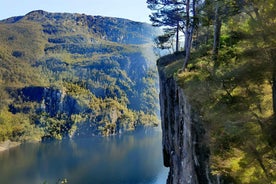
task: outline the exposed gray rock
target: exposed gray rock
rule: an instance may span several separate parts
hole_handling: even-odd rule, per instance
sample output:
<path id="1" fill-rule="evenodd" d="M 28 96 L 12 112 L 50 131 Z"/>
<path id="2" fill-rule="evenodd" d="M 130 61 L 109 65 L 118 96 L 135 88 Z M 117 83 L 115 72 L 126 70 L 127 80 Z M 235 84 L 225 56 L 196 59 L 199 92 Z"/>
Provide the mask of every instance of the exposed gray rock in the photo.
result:
<path id="1" fill-rule="evenodd" d="M 192 108 L 188 101 L 182 88 L 179 87 L 173 77 L 166 78 L 161 66 L 159 66 L 160 86 L 160 98 L 162 129 L 163 134 L 162 136 L 164 166 L 170 167 L 169 175 L 167 181 L 168 184 L 186 184 L 211 183 L 209 176 L 209 148 L 203 143 L 204 135 L 204 129 L 202 123 Z"/>
<path id="2" fill-rule="evenodd" d="M 57 89 L 50 87 L 30 86 L 31 87 L 27 87 L 14 91 L 10 90 L 9 94 L 11 94 L 16 98 L 17 98 L 16 102 L 18 103 L 29 102 L 36 102 L 40 104 L 40 108 L 37 108 L 38 111 L 42 111 L 47 113 L 52 117 L 56 116 L 59 112 L 61 114 L 63 113 L 69 116 L 73 114 L 77 114 L 81 112 L 86 110 L 85 107 L 81 107 L 78 103 L 76 99 L 66 94 L 59 89 Z M 9 107 L 10 107 L 10 111 L 14 113 L 23 112 L 27 113 L 27 109 L 17 108 L 11 104 Z"/>

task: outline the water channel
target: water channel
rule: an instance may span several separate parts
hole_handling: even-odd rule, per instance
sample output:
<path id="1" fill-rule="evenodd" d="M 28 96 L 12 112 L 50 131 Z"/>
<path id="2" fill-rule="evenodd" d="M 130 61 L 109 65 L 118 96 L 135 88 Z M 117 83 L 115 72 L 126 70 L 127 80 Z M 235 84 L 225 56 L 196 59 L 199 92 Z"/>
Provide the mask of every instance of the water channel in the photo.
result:
<path id="1" fill-rule="evenodd" d="M 66 179 L 71 184 L 161 184 L 166 183 L 168 169 L 163 167 L 161 141 L 161 131 L 157 128 L 155 129 L 144 129 L 134 133 L 130 133 L 108 137 L 98 137 L 71 139 L 60 141 L 51 141 L 43 143 L 29 143 L 23 144 L 17 147 L 0 153 L 0 183 L 7 184 L 41 184 L 45 183 L 50 184 L 54 184 L 61 180 Z"/>

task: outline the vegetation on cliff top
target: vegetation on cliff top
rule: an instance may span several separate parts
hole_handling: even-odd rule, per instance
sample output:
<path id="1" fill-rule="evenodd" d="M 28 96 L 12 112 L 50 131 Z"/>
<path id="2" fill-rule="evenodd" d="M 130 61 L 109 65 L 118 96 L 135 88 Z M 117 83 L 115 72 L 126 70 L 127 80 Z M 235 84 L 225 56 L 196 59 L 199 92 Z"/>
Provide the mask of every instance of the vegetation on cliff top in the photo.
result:
<path id="1" fill-rule="evenodd" d="M 227 183 L 276 183 L 276 155 L 275 151 L 276 141 L 275 133 L 276 129 L 275 116 L 275 70 L 276 36 L 275 14 L 276 6 L 275 1 L 244 1 L 245 4 L 234 14 L 225 14 L 228 12 L 222 7 L 228 6 L 227 1 L 217 1 L 221 4 L 215 2 L 211 8 L 212 3 L 207 0 L 205 6 L 201 11 L 201 21 L 198 25 L 196 36 L 194 37 L 191 58 L 184 71 L 182 71 L 184 57 L 180 57 L 184 53 L 177 53 L 170 56 L 165 56 L 159 60 L 165 63 L 164 69 L 168 77 L 172 76 L 175 77 L 179 85 L 182 86 L 194 109 L 201 116 L 207 130 L 206 138 L 208 138 L 211 152 L 210 164 L 214 175 L 220 176 L 223 181 Z M 211 34 L 215 34 L 216 29 L 211 29 L 216 26 L 215 17 L 215 10 L 217 6 L 222 12 L 220 15 L 221 26 L 218 46 L 214 46 L 216 36 L 211 37 Z M 213 13 L 214 17 L 208 17 L 207 12 Z M 165 61 L 170 60 L 175 62 Z"/>

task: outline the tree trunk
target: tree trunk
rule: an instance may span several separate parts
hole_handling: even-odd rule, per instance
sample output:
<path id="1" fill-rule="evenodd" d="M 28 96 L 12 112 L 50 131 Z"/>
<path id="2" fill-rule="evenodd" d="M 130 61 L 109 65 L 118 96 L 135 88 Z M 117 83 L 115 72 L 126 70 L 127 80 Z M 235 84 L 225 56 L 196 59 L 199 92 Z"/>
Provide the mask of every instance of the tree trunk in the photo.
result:
<path id="1" fill-rule="evenodd" d="M 259 152 L 254 146 L 250 145 L 251 152 L 253 156 L 257 161 L 259 165 L 262 169 L 267 179 L 270 180 L 271 177 L 269 172 L 266 167 L 263 161 L 263 160 L 262 156 Z M 269 183 L 271 183 L 270 181 Z"/>
<path id="2" fill-rule="evenodd" d="M 176 52 L 180 51 L 179 50 L 179 22 L 177 22 L 177 26 L 176 35 Z"/>
<path id="3" fill-rule="evenodd" d="M 272 96 L 273 112 L 274 122 L 276 122 L 276 65 L 275 61 L 273 61 L 274 54 L 275 56 L 276 54 L 272 53 L 271 57 L 271 61 L 273 62 L 272 80 Z"/>
<path id="4" fill-rule="evenodd" d="M 220 40 L 221 26 L 222 23 L 220 18 L 219 15 L 219 2 L 216 2 L 215 12 L 214 29 L 214 34 L 213 38 L 214 37 L 212 57 L 214 62 L 214 70 L 216 70 L 219 65 L 218 60 L 218 56 L 220 44 Z"/>
<path id="5" fill-rule="evenodd" d="M 185 57 L 183 67 L 183 69 L 184 71 L 188 63 L 189 62 L 191 49 L 192 41 L 193 30 L 194 30 L 193 26 L 190 26 L 192 27 L 188 29 L 185 33 Z"/>
<path id="6" fill-rule="evenodd" d="M 192 38 L 194 30 L 195 25 L 195 21 L 193 19 L 191 22 L 190 13 L 190 0 L 187 0 L 186 3 L 186 17 L 185 34 L 185 48 L 184 46 L 185 52 L 185 57 L 183 67 L 183 71 L 185 71 L 185 69 L 189 61 L 190 57 L 191 48 L 192 42 Z M 193 16 L 192 18 L 194 19 L 196 14 L 195 11 L 195 0 L 192 0 L 192 8 Z"/>

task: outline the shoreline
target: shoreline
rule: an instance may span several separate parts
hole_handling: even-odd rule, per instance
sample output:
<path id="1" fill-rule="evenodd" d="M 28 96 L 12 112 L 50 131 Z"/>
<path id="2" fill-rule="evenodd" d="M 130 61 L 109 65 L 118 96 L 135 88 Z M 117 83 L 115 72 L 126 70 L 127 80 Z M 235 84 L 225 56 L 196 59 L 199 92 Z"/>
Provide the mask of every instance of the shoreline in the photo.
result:
<path id="1" fill-rule="evenodd" d="M 0 143 L 0 154 L 2 152 L 18 146 L 22 143 L 18 142 L 15 142 L 8 140 L 7 141 L 1 142 Z"/>

